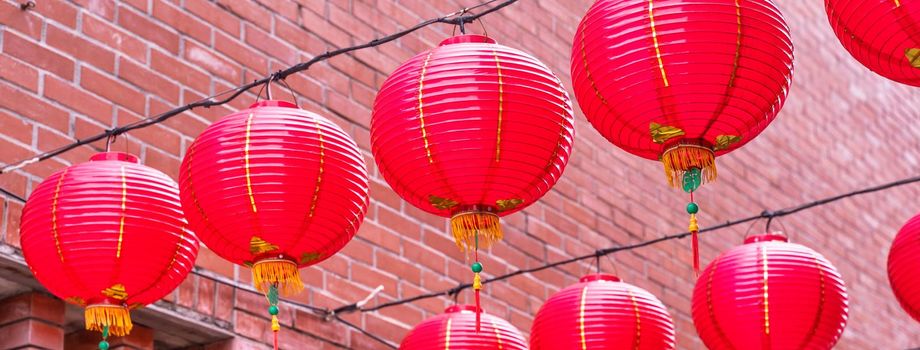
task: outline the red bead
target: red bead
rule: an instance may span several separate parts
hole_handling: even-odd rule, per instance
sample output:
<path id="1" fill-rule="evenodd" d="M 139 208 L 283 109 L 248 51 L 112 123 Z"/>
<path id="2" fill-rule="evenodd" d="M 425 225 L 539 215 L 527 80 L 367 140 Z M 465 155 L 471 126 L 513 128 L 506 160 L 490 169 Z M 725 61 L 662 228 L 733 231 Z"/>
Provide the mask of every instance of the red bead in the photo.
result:
<path id="1" fill-rule="evenodd" d="M 654 296 L 641 288 L 622 282 L 618 278 L 608 275 L 590 275 L 581 279 L 580 283 L 567 287 L 549 298 L 536 315 L 531 331 L 530 350 L 589 349 L 639 349 L 658 350 L 675 348 L 675 339 L 674 326 L 665 306 Z"/>
<path id="2" fill-rule="evenodd" d="M 874 72 L 889 79 L 909 85 L 920 86 L 920 44 L 916 39 L 920 33 L 920 3 L 908 0 L 825 0 L 825 6 L 828 18 L 837 37 L 848 52 L 859 62 Z"/>
<path id="3" fill-rule="evenodd" d="M 698 334 L 709 349 L 755 349 L 768 350 L 791 349 L 831 349 L 839 338 L 847 321 L 847 295 L 844 283 L 836 268 L 820 254 L 804 246 L 787 242 L 785 236 L 770 234 L 747 238 L 745 244 L 726 251 L 707 266 L 696 283 L 692 301 L 692 315 Z"/>
<path id="4" fill-rule="evenodd" d="M 546 66 L 533 57 L 519 50 L 496 44 L 492 39 L 477 35 L 462 35 L 447 39 L 437 47 L 417 55 L 398 67 L 383 84 L 375 101 L 370 133 L 373 154 L 383 177 L 402 198 L 425 211 L 446 217 L 461 211 L 476 209 L 506 215 L 532 204 L 547 192 L 559 179 L 570 155 L 574 133 L 574 115 L 564 87 Z"/>
<path id="5" fill-rule="evenodd" d="M 179 181 L 183 208 L 192 228 L 204 243 L 218 255 L 234 263 L 248 265 L 261 260 L 280 258 L 305 267 L 329 258 L 351 240 L 363 220 L 368 204 L 368 179 L 362 155 L 354 141 L 338 126 L 325 118 L 282 101 L 261 101 L 246 109 L 226 116 L 203 131 L 189 148 L 181 165 Z"/>
<path id="6" fill-rule="evenodd" d="M 439 349 L 462 350 L 491 350 L 495 349 L 512 350 L 527 350 L 527 343 L 525 337 L 510 323 L 500 318 L 486 313 L 482 313 L 481 329 L 477 333 L 475 323 L 476 307 L 469 305 L 447 307 L 444 314 L 438 315 L 425 320 L 413 328 L 405 337 L 401 343 L 399 350 L 426 350 Z"/>
<path id="7" fill-rule="evenodd" d="M 23 209 L 21 233 L 21 241 L 24 257 L 34 275 L 51 293 L 71 303 L 83 306 L 107 303 L 134 306 L 147 305 L 160 299 L 177 287 L 185 278 L 194 265 L 199 242 L 188 228 L 180 207 L 177 184 L 162 172 L 140 164 L 135 156 L 123 153 L 111 152 L 97 154 L 88 162 L 68 167 L 49 176 L 34 190 Z M 106 290 L 121 292 L 125 294 L 106 294 Z"/>
<path id="8" fill-rule="evenodd" d="M 907 222 L 901 229 L 894 240 L 888 258 L 888 274 L 890 283 L 896 297 L 906 312 L 916 320 L 920 322 L 920 214 Z"/>
<path id="9" fill-rule="evenodd" d="M 780 12 L 771 0 L 697 0 L 598 0 L 589 10 L 577 28 L 572 51 L 571 70 L 575 95 L 583 112 L 592 125 L 613 144 L 635 155 L 656 161 L 673 145 L 686 143 L 715 151 L 716 156 L 730 152 L 755 138 L 775 117 L 785 101 L 792 74 L 793 49 L 788 28 Z M 656 125 L 660 134 L 655 136 Z"/>

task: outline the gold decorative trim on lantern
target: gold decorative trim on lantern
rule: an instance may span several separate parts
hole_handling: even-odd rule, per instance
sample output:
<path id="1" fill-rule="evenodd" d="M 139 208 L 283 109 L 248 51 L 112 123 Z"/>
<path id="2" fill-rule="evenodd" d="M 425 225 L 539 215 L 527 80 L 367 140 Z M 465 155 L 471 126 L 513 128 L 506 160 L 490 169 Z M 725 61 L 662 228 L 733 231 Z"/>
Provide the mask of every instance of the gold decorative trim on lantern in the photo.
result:
<path id="1" fill-rule="evenodd" d="M 905 55 L 908 60 L 910 65 L 914 68 L 920 68 L 920 48 L 906 48 L 905 51 Z"/>
<path id="2" fill-rule="evenodd" d="M 662 144 L 671 139 L 677 137 L 685 135 L 684 130 L 673 126 L 668 126 L 653 122 L 649 126 L 650 134 L 653 141 L 658 144 Z"/>
<path id="3" fill-rule="evenodd" d="M 449 210 L 459 205 L 459 202 L 448 198 L 444 198 L 434 195 L 429 195 L 428 200 L 431 205 L 436 208 L 440 210 Z"/>
<path id="4" fill-rule="evenodd" d="M 718 135 L 715 140 L 715 143 L 713 149 L 714 151 L 718 151 L 723 150 L 728 148 L 732 145 L 742 140 L 742 136 L 732 135 Z"/>
<path id="5" fill-rule="evenodd" d="M 670 85 L 667 76 L 663 62 L 661 51 L 659 43 L 658 38 L 654 16 L 654 0 L 648 0 L 648 10 L 650 25 L 651 32 L 657 60 L 657 64 L 659 68 L 663 83 L 666 88 Z"/>
<path id="6" fill-rule="evenodd" d="M 97 331 L 102 332 L 105 327 L 108 327 L 109 334 L 113 336 L 124 336 L 129 334 L 133 326 L 128 309 L 124 306 L 111 304 L 95 304 L 87 306 L 84 313 L 85 319 L 85 329 L 92 331 Z"/>
<path id="7" fill-rule="evenodd" d="M 261 254 L 275 251 L 280 249 L 279 247 L 268 242 L 257 236 L 253 236 L 250 241 L 250 253 L 255 254 Z"/>
<path id="8" fill-rule="evenodd" d="M 300 259 L 300 264 L 305 265 L 312 262 L 319 260 L 322 256 L 321 253 L 315 252 L 305 252 L 301 254 Z"/>
<path id="9" fill-rule="evenodd" d="M 670 147 L 662 153 L 660 159 L 663 164 L 668 183 L 673 187 L 678 187 L 682 186 L 683 174 L 689 170 L 695 168 L 701 169 L 701 183 L 713 182 L 717 177 L 717 172 L 714 152 L 711 148 L 693 144 L 681 143 Z"/>
<path id="10" fill-rule="evenodd" d="M 105 289 L 101 291 L 101 294 L 113 299 L 119 300 L 123 300 L 127 299 L 128 295 L 124 286 L 124 285 L 119 283 Z"/>
<path id="11" fill-rule="evenodd" d="M 286 259 L 264 259 L 256 262 L 252 265 L 253 283 L 259 292 L 266 293 L 272 285 L 277 286 L 278 290 L 281 295 L 287 296 L 296 294 L 300 292 L 305 288 L 300 278 L 298 265 L 294 261 Z"/>
<path id="12" fill-rule="evenodd" d="M 452 216 L 450 220 L 451 224 L 451 231 L 457 245 L 463 252 L 471 252 L 477 248 L 488 248 L 494 242 L 500 241 L 503 237 L 498 215 L 492 212 L 480 210 L 471 210 L 457 213 Z"/>
<path id="13" fill-rule="evenodd" d="M 499 211 L 506 211 L 514 209 L 520 206 L 524 202 L 523 199 L 515 198 L 511 198 L 513 199 L 496 200 L 496 206 Z"/>

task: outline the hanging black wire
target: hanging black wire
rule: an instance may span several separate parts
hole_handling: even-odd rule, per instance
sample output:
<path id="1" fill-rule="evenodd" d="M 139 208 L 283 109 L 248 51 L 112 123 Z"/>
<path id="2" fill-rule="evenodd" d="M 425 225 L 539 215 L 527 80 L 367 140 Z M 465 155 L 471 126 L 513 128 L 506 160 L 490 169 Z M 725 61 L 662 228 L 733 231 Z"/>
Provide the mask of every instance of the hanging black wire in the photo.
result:
<path id="1" fill-rule="evenodd" d="M 198 108 L 207 108 L 225 104 L 237 98 L 245 92 L 268 83 L 273 80 L 282 81 L 290 75 L 307 70 L 314 64 L 337 56 L 359 50 L 378 46 L 395 40 L 432 24 L 441 23 L 457 25 L 461 23 L 471 23 L 479 18 L 497 11 L 519 0 L 505 0 L 495 6 L 474 14 L 469 14 L 472 10 L 487 6 L 499 0 L 489 0 L 474 6 L 465 8 L 453 13 L 425 21 L 407 29 L 371 41 L 364 44 L 328 51 L 316 56 L 309 60 L 270 74 L 262 78 L 229 90 L 165 112 L 155 116 L 132 123 L 106 130 L 102 133 L 88 137 L 50 151 L 35 156 L 31 158 L 11 163 L 0 169 L 0 174 L 16 170 L 30 164 L 46 160 L 82 146 L 138 129 L 161 123 L 182 113 Z M 216 99 L 226 94 L 230 95 L 222 99 Z"/>

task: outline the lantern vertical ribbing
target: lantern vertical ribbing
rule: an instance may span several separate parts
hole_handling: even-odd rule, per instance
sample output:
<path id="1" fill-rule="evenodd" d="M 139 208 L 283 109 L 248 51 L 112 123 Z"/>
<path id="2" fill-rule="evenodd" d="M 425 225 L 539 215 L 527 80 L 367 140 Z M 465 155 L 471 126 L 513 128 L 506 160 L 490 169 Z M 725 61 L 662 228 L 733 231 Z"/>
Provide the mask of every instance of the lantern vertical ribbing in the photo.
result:
<path id="1" fill-rule="evenodd" d="M 459 35 L 445 40 L 437 47 L 417 55 L 402 64 L 384 82 L 375 100 L 371 128 L 371 148 L 381 174 L 393 190 L 411 204 L 423 210 L 450 219 L 450 230 L 457 246 L 473 259 L 473 288 L 478 302 L 482 286 L 481 265 L 477 252 L 504 238 L 498 218 L 519 211 L 538 200 L 558 181 L 570 155 L 574 133 L 574 115 L 564 87 L 546 66 L 528 54 L 496 43 L 490 38 L 479 35 Z"/>

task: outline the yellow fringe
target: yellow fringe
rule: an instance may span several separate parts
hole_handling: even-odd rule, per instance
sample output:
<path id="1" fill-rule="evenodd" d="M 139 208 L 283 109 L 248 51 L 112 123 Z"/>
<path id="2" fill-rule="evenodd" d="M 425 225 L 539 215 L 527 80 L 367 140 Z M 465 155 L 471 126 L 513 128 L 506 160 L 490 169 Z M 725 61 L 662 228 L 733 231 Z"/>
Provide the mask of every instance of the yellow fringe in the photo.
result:
<path id="1" fill-rule="evenodd" d="M 129 334 L 133 326 L 130 318 L 130 314 L 125 306 L 105 304 L 99 305 L 90 305 L 85 310 L 85 328 L 88 330 L 102 332 L 105 326 L 109 326 L 109 334 L 112 336 L 124 336 Z"/>
<path id="2" fill-rule="evenodd" d="M 252 267 L 253 281 L 254 286 L 262 293 L 266 293 L 271 285 L 277 285 L 279 293 L 284 296 L 288 296 L 296 294 L 300 292 L 305 288 L 300 278 L 298 265 L 292 261 L 281 259 L 266 259 L 255 262 Z"/>
<path id="3" fill-rule="evenodd" d="M 478 290 L 482 289 L 482 285 L 480 273 L 474 273 L 474 277 L 473 288 L 474 290 Z"/>
<path id="4" fill-rule="evenodd" d="M 280 324 L 277 315 L 272 315 L 271 326 L 271 328 L 273 332 L 277 332 L 280 331 Z"/>
<path id="5" fill-rule="evenodd" d="M 479 235 L 478 248 L 489 248 L 493 242 L 500 241 L 503 237 L 498 215 L 494 213 L 479 211 L 470 211 L 456 214 L 451 218 L 451 231 L 457 245 L 462 251 L 471 252 L 477 247 L 476 236 Z"/>
<path id="6" fill-rule="evenodd" d="M 690 219 L 688 228 L 688 232 L 698 232 L 699 228 L 696 216 L 695 214 L 690 214 Z"/>
<path id="7" fill-rule="evenodd" d="M 717 174 L 714 152 L 710 149 L 702 146 L 685 144 L 680 144 L 667 150 L 662 154 L 661 159 L 669 185 L 673 187 L 682 187 L 683 175 L 686 171 L 692 168 L 701 168 L 702 184 L 712 182 L 716 180 Z"/>

